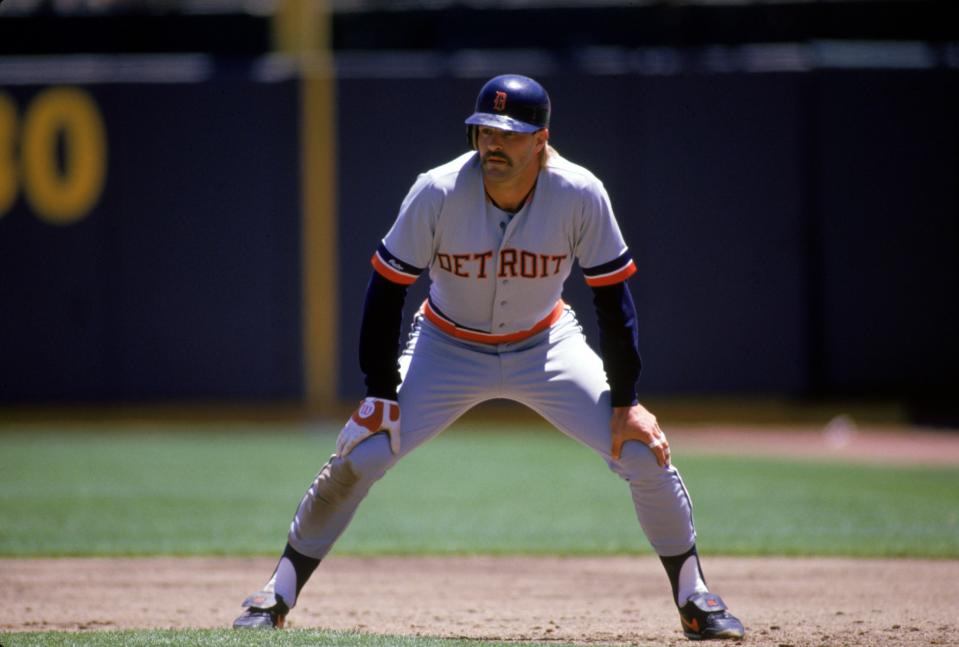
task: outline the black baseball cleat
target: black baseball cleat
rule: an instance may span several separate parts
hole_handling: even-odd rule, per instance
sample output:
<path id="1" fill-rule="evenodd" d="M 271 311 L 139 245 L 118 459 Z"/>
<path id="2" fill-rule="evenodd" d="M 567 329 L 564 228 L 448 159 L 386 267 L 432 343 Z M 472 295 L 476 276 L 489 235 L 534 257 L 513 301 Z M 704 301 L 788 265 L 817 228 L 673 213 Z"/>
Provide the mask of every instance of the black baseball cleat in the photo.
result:
<path id="1" fill-rule="evenodd" d="M 269 591 L 260 591 L 248 597 L 241 605 L 247 608 L 233 623 L 233 629 L 280 629 L 284 626 L 285 618 L 289 611 L 288 607 L 281 596 Z"/>
<path id="2" fill-rule="evenodd" d="M 680 617 L 684 634 L 689 640 L 708 640 L 729 639 L 740 640 L 744 638 L 745 632 L 743 624 L 734 616 L 729 613 L 725 604 L 719 596 L 709 593 L 700 593 L 689 597 L 685 605 L 679 609 Z"/>

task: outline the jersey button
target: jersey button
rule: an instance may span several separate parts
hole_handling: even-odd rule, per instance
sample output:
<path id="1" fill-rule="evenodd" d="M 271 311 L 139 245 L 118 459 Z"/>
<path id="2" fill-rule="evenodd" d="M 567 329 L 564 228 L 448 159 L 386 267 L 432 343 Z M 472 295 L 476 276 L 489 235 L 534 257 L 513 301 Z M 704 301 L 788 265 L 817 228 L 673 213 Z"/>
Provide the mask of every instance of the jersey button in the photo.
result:
<path id="1" fill-rule="evenodd" d="M 503 323 L 501 323 L 497 326 L 500 328 L 504 328 L 505 326 L 505 324 Z"/>
<path id="2" fill-rule="evenodd" d="M 504 300 L 500 302 L 501 307 L 502 306 L 506 306 L 507 305 L 507 301 Z"/>

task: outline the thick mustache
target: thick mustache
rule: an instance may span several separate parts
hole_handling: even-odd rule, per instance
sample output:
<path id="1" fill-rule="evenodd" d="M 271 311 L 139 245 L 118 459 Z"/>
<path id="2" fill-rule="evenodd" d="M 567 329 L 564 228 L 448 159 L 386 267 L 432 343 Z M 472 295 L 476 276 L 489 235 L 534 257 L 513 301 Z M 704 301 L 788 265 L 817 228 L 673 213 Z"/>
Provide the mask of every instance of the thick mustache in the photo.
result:
<path id="1" fill-rule="evenodd" d="M 511 164 L 511 160 L 506 156 L 502 154 L 496 153 L 487 153 L 483 158 L 484 163 L 490 159 L 499 159 L 504 161 L 509 164 Z"/>

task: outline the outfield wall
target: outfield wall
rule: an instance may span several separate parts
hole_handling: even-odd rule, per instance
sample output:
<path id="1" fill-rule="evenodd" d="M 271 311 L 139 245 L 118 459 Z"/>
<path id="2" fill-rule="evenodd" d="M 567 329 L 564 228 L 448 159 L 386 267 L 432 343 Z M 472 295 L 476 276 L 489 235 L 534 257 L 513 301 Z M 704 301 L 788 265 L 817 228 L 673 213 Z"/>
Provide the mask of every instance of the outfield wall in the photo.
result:
<path id="1" fill-rule="evenodd" d="M 562 154 L 591 168 L 605 183 L 640 270 L 630 284 L 639 306 L 644 392 L 667 395 L 823 395 L 953 399 L 959 388 L 959 102 L 957 70 L 834 70 L 809 73 L 650 75 L 539 75 L 554 99 L 552 141 Z M 422 78 L 382 79 L 357 78 L 339 81 L 342 247 L 358 253 L 343 254 L 342 394 L 355 395 L 362 378 L 355 366 L 356 328 L 373 229 L 384 234 L 415 174 L 465 149 L 462 121 L 475 95 L 478 79 Z M 595 336 L 590 295 L 577 273 L 568 284 L 568 299 L 577 306 L 588 335 Z M 423 292 L 414 292 L 413 307 L 421 301 Z"/>
<path id="2" fill-rule="evenodd" d="M 554 100 L 553 143 L 566 157 L 590 167 L 604 180 L 641 272 L 630 282 L 640 310 L 644 391 L 660 395 L 952 397 L 959 386 L 959 106 L 957 69 L 891 70 L 825 70 L 787 73 L 605 74 L 534 69 Z M 302 115 L 298 78 L 255 62 L 226 65 L 183 56 L 160 67 L 99 60 L 98 73 L 74 61 L 39 79 L 0 64 L 0 403 L 300 400 L 307 391 L 303 304 L 301 124 L 316 115 Z M 356 361 L 356 334 L 371 253 L 417 173 L 465 151 L 464 119 L 488 70 L 460 76 L 424 65 L 385 72 L 374 66 L 341 74 L 335 85 L 337 258 L 321 259 L 316 267 L 337 277 L 336 337 L 321 341 L 336 357 L 334 395 L 349 401 L 363 392 Z M 595 333 L 589 293 L 575 273 L 567 297 L 579 311 L 588 335 Z M 408 311 L 424 298 L 421 284 L 411 291 Z"/>
<path id="3" fill-rule="evenodd" d="M 65 61 L 55 80 L 47 84 L 5 84 L 0 91 L 0 139 L 5 147 L 0 203 L 0 401 L 11 402 L 293 398 L 301 391 L 298 125 L 296 81 L 256 82 L 247 73 L 235 76 L 180 58 L 171 70 L 162 61 L 117 63 Z M 49 66 L 39 66 L 34 73 L 50 75 Z"/>

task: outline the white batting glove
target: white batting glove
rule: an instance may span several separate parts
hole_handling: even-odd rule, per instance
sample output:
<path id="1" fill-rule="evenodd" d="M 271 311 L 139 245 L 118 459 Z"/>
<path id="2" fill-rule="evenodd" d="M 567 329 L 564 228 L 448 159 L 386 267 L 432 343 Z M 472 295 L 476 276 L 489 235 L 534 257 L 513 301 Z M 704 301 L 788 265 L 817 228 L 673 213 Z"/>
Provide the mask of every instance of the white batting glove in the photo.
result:
<path id="1" fill-rule="evenodd" d="M 338 456 L 345 457 L 358 444 L 375 433 L 386 431 L 389 435 L 391 451 L 396 455 L 400 449 L 400 407 L 396 401 L 369 397 L 363 399 L 340 433 L 337 439 L 336 452 Z"/>

